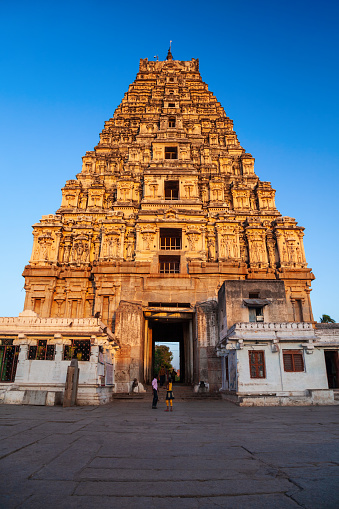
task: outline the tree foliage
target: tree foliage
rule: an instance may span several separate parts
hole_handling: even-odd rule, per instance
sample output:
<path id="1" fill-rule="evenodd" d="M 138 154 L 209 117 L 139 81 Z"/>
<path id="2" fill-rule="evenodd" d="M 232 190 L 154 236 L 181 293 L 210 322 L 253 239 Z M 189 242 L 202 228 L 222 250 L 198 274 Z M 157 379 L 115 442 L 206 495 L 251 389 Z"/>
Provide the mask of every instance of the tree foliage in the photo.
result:
<path id="1" fill-rule="evenodd" d="M 172 365 L 173 355 L 168 346 L 164 345 L 155 345 L 154 362 L 154 369 L 155 373 L 159 373 L 159 371 L 162 364 L 166 369 L 171 369 Z"/>
<path id="2" fill-rule="evenodd" d="M 320 319 L 320 323 L 336 323 L 334 319 L 332 319 L 329 315 L 323 314 L 321 318 Z"/>

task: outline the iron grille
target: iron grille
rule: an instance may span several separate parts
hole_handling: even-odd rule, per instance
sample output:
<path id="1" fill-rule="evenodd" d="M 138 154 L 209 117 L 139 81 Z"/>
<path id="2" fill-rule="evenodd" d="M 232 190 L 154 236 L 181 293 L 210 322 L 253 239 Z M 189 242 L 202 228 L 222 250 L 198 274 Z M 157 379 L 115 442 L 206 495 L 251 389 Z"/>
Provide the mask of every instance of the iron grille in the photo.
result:
<path id="1" fill-rule="evenodd" d="M 71 345 L 66 345 L 64 348 L 64 360 L 69 360 L 76 359 L 80 361 L 89 361 L 90 357 L 91 345 L 90 340 L 73 340 Z"/>
<path id="2" fill-rule="evenodd" d="M 15 378 L 16 369 L 18 360 L 19 350 L 20 346 L 8 345 L 0 345 L 0 381 L 5 382 L 13 382 Z"/>
<path id="3" fill-rule="evenodd" d="M 28 359 L 31 360 L 54 360 L 55 347 L 56 346 L 47 344 L 47 340 L 39 340 L 37 345 L 35 346 L 30 346 L 29 350 Z"/>

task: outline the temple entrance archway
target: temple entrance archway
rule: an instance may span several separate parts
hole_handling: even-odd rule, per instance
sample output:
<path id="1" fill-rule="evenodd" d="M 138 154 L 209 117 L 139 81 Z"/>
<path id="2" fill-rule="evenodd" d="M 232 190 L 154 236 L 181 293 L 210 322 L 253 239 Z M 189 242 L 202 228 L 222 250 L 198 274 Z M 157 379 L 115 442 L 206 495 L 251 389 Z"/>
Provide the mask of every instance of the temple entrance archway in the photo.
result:
<path id="1" fill-rule="evenodd" d="M 184 383 L 188 384 L 193 382 L 193 349 L 192 322 L 192 318 L 181 318 L 162 317 L 160 318 L 151 318 L 146 321 L 145 370 L 145 381 L 149 384 L 154 374 L 154 359 L 155 343 L 165 343 L 170 347 L 170 343 L 179 344 L 180 372 L 180 383 Z"/>

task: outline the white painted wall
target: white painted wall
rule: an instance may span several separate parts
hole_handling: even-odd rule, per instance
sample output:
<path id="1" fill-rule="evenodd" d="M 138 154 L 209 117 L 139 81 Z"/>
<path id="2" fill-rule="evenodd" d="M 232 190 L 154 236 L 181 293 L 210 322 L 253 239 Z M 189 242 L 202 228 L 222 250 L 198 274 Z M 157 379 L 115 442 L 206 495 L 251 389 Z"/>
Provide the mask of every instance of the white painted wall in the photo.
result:
<path id="1" fill-rule="evenodd" d="M 304 352 L 304 365 L 305 371 L 301 372 L 293 373 L 282 371 L 283 375 L 283 390 L 286 391 L 312 389 L 328 389 L 328 384 L 325 361 L 324 350 L 315 348 L 313 354 L 308 354 Z M 281 358 L 282 363 L 282 352 L 280 352 Z"/>
<path id="2" fill-rule="evenodd" d="M 303 348 L 293 343 L 284 343 L 285 346 L 279 345 L 279 352 L 272 352 L 271 345 L 261 345 L 250 347 L 245 346 L 242 350 L 236 350 L 237 360 L 238 382 L 238 393 L 245 393 L 296 392 L 311 389 L 328 389 L 325 361 L 323 350 L 315 348 L 312 354 L 303 353 L 305 372 L 285 372 L 283 364 L 283 350 L 300 350 Z M 260 350 L 265 352 L 266 379 L 250 378 L 249 357 L 249 350 Z"/>
<path id="3" fill-rule="evenodd" d="M 50 386 L 54 384 L 65 384 L 67 374 L 67 370 L 71 362 L 70 360 L 62 360 L 63 349 L 63 345 L 56 345 L 55 360 L 27 360 L 28 346 L 21 344 L 15 380 L 15 383 L 28 384 L 46 384 Z M 105 363 L 109 364 L 113 364 L 113 360 L 108 349 L 101 358 L 104 362 L 104 364 L 99 363 L 99 347 L 95 345 L 91 345 L 91 355 L 89 361 L 78 361 L 79 371 L 79 384 L 89 385 L 98 384 L 100 375 L 104 375 L 105 370 Z"/>

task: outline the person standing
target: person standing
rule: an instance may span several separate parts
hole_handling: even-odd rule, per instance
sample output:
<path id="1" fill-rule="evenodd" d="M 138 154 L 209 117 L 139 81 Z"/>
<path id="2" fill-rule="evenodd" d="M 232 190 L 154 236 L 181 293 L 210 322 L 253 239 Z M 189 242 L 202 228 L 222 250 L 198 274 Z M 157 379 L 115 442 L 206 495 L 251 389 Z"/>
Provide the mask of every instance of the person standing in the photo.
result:
<path id="1" fill-rule="evenodd" d="M 162 387 L 164 385 L 166 377 L 166 370 L 163 364 L 162 363 L 160 370 L 160 387 Z"/>
<path id="2" fill-rule="evenodd" d="M 153 396 L 152 409 L 156 409 L 157 408 L 158 396 L 158 384 L 157 377 L 158 376 L 154 375 L 154 379 L 152 381 Z"/>
<path id="3" fill-rule="evenodd" d="M 172 388 L 172 383 L 171 378 L 170 378 L 167 384 L 166 403 L 166 408 L 165 412 L 167 412 L 169 411 L 169 407 L 170 405 L 170 410 L 172 413 L 173 407 L 173 400 L 174 398 Z"/>

